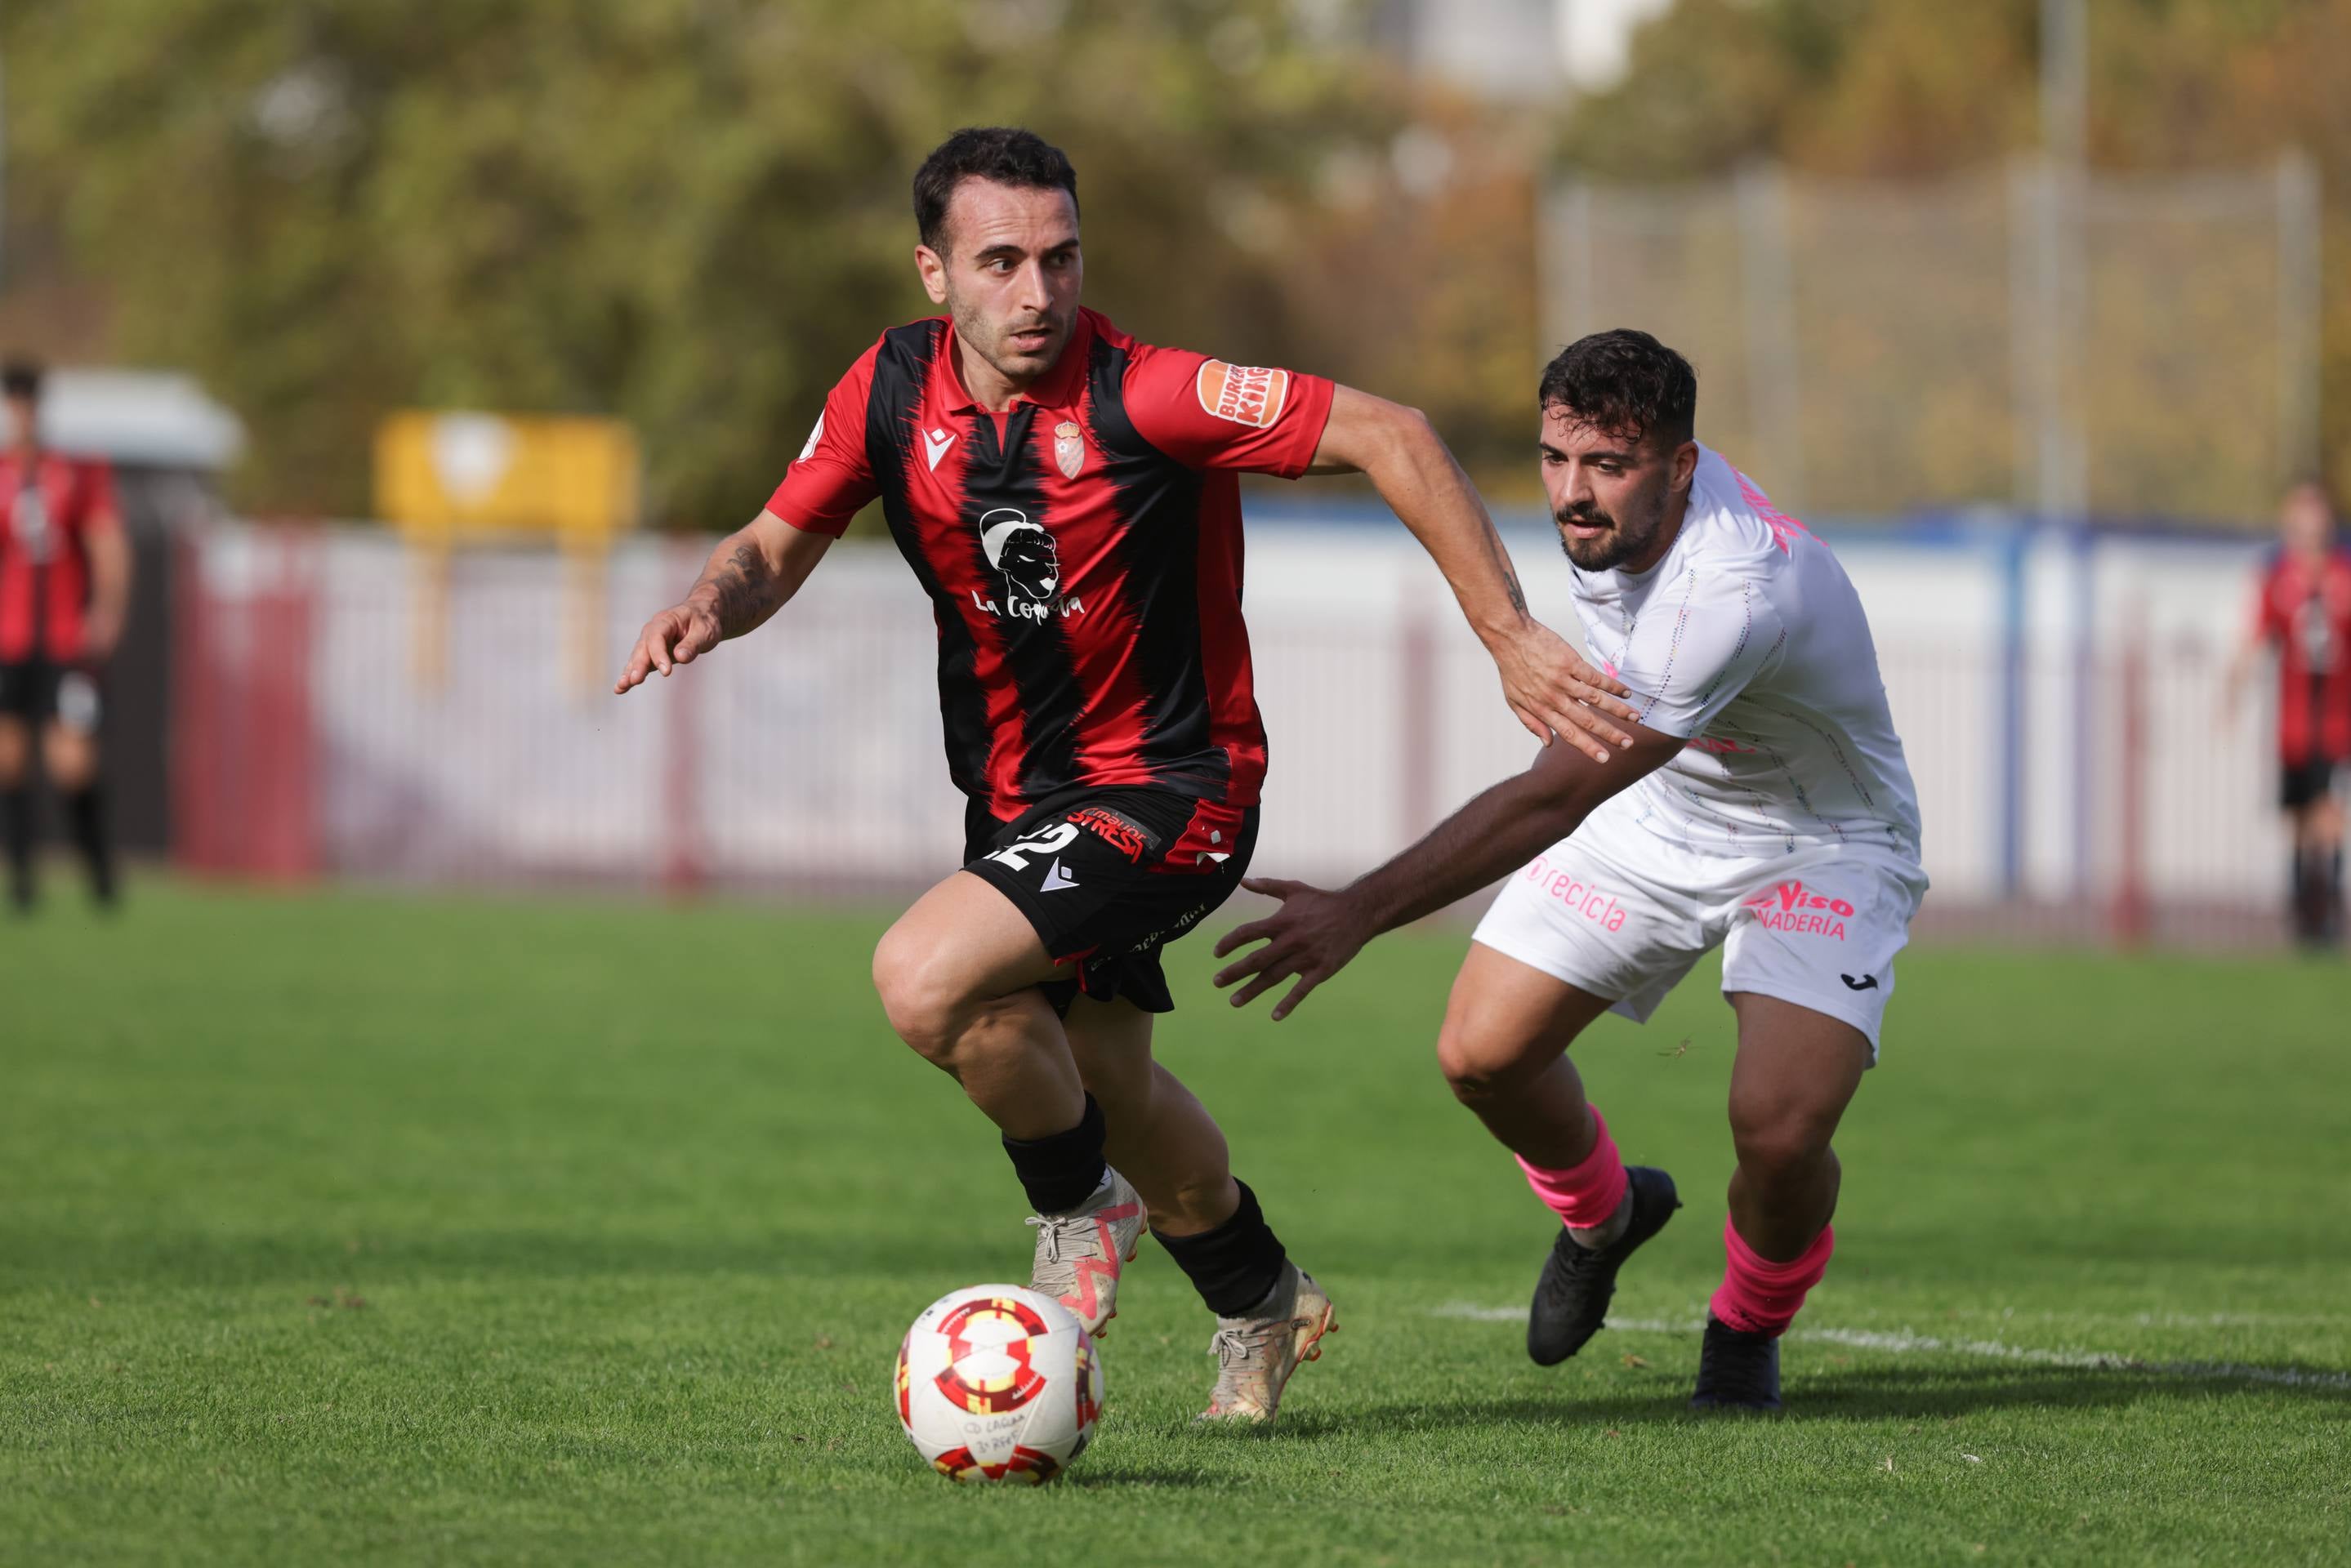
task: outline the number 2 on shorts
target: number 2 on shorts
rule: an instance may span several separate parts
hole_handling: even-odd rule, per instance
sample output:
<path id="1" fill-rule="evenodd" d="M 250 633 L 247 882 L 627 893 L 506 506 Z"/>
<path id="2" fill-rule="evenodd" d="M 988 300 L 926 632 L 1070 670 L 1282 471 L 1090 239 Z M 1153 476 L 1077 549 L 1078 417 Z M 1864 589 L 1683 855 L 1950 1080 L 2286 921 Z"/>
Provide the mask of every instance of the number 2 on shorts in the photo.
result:
<path id="1" fill-rule="evenodd" d="M 1028 856 L 1045 856 L 1058 854 L 1077 839 L 1081 830 L 1076 824 L 1063 821 L 1037 831 L 990 855 L 987 858 L 1002 863 L 1018 872 L 1029 869 Z"/>

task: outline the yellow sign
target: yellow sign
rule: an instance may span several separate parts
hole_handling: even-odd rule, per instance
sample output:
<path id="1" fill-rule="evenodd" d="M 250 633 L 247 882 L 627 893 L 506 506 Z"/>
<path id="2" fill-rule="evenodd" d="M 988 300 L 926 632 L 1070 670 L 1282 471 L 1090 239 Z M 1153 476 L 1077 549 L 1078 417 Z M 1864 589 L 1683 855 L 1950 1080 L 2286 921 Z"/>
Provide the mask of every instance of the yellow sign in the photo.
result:
<path id="1" fill-rule="evenodd" d="M 580 418 L 516 418 L 479 413 L 402 412 L 382 421 L 375 441 L 375 500 L 379 514 L 417 541 L 441 545 L 536 535 L 555 537 L 574 547 L 599 547 L 639 521 L 640 455 L 633 431 L 619 421 Z"/>

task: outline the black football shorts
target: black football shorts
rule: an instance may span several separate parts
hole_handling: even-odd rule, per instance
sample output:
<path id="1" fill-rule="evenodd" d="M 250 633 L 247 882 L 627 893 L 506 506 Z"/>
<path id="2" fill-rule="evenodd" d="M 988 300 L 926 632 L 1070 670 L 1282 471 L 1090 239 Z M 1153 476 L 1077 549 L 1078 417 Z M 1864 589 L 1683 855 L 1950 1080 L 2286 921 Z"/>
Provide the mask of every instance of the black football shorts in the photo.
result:
<path id="1" fill-rule="evenodd" d="M 2281 764 L 2281 805 L 2287 811 L 2299 811 L 2327 797 L 2334 788 L 2336 773 L 2346 765 L 2335 759 L 2314 755 L 2299 763 L 2286 762 Z"/>
<path id="2" fill-rule="evenodd" d="M 88 670 L 42 659 L 19 662 L 0 663 L 0 713 L 36 725 L 54 719 L 78 732 L 95 733 L 99 726 L 101 689 L 95 674 Z"/>
<path id="3" fill-rule="evenodd" d="M 1161 950 L 1220 907 L 1238 886 L 1251 859 L 1259 813 L 1145 787 L 1071 791 L 1040 804 L 1009 824 L 1000 823 L 977 800 L 967 810 L 966 870 L 986 879 L 1014 903 L 1068 975 L 1042 987 L 1058 1012 L 1064 1013 L 1078 993 L 1106 1002 L 1123 996 L 1147 1012 L 1170 1012 L 1174 1006 L 1161 962 Z"/>

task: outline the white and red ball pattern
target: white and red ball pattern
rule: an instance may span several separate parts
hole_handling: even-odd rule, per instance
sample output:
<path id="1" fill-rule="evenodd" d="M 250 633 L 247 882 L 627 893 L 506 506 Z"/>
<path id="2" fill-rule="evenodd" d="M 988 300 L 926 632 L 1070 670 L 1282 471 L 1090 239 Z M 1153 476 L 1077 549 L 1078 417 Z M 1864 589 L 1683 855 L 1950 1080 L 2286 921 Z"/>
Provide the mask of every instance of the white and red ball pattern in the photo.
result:
<path id="1" fill-rule="evenodd" d="M 941 1474 L 959 1482 L 1009 1481 L 1035 1485 L 1050 1481 L 1083 1451 L 1100 1412 L 1103 1389 L 1100 1359 L 1092 1338 L 1061 1303 L 1024 1287 L 987 1283 L 958 1290 L 935 1303 L 920 1315 L 903 1339 L 893 1379 L 893 1400 L 907 1437 Z"/>

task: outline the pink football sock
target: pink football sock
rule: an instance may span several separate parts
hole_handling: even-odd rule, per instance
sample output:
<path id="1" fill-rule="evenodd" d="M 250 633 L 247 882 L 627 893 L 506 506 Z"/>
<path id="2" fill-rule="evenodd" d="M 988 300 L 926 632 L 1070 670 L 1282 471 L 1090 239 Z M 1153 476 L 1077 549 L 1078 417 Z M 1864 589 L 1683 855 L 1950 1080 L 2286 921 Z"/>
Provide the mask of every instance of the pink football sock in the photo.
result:
<path id="1" fill-rule="evenodd" d="M 1586 1229 L 1603 1225 L 1614 1216 L 1626 1191 L 1627 1179 L 1618 1150 L 1596 1106 L 1591 1110 L 1596 1135 L 1592 1151 L 1573 1167 L 1559 1169 L 1541 1168 L 1520 1158 L 1517 1159 L 1535 1194 L 1571 1228 Z"/>
<path id="2" fill-rule="evenodd" d="M 1761 1258 L 1741 1237 L 1727 1217 L 1723 1232 L 1728 1260 L 1723 1282 L 1709 1303 L 1712 1316 L 1730 1328 L 1746 1333 L 1782 1334 L 1801 1309 L 1809 1291 L 1822 1280 L 1834 1247 L 1833 1228 L 1826 1227 L 1797 1259 L 1781 1263 Z"/>

